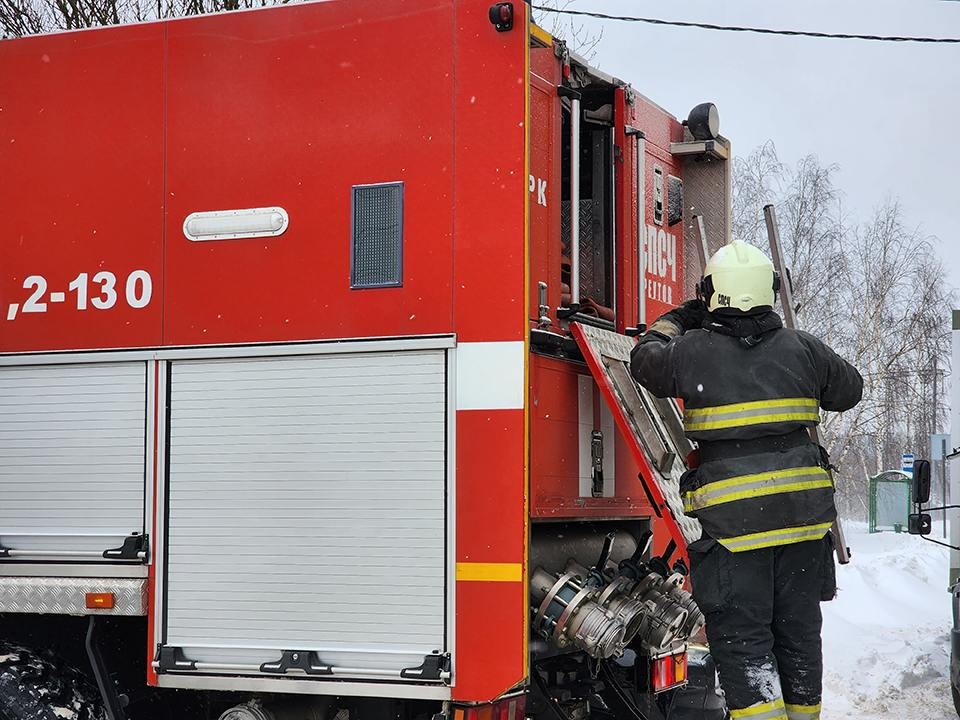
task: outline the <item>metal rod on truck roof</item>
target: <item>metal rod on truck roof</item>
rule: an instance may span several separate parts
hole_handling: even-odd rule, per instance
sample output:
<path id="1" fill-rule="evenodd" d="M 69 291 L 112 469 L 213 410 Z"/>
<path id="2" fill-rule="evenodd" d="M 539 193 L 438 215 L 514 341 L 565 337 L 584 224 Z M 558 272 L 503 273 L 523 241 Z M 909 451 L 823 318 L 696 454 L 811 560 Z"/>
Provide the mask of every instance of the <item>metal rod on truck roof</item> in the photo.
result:
<path id="1" fill-rule="evenodd" d="M 578 307 L 580 302 L 579 247 L 580 182 L 580 131 L 581 101 L 579 95 L 571 97 L 570 140 L 570 238 L 571 272 L 570 282 L 571 296 L 571 306 Z"/>
<path id="2" fill-rule="evenodd" d="M 791 329 L 796 329 L 796 315 L 791 284 L 780 248 L 779 235 L 775 211 L 772 204 L 765 205 L 763 210 L 774 266 L 781 279 L 780 286 L 780 293 L 785 325 Z M 842 564 L 850 563 L 850 555 L 839 518 L 832 525 L 831 532 L 838 561 Z M 820 440 L 818 430 L 815 426 L 808 429 L 812 440 L 820 446 Z"/>
<path id="3" fill-rule="evenodd" d="M 638 327 L 645 326 L 646 322 L 646 268 L 647 264 L 646 245 L 646 225 L 645 218 L 646 202 L 645 179 L 645 135 L 637 130 L 636 152 L 637 194 L 638 256 Z"/>
<path id="4" fill-rule="evenodd" d="M 646 203 L 645 180 L 645 134 L 637 128 L 627 125 L 624 129 L 625 135 L 636 139 L 635 154 L 635 170 L 637 186 L 636 218 L 637 226 L 637 305 L 638 313 L 637 326 L 642 333 L 645 329 L 646 317 L 646 284 L 645 280 L 647 262 L 646 245 L 646 228 L 645 215 Z"/>
<path id="5" fill-rule="evenodd" d="M 785 324 L 791 328 L 796 328 L 796 313 L 792 290 L 792 284 L 780 250 L 778 226 L 774 206 L 768 203 L 763 209 L 772 256 L 774 266 L 779 274 L 781 279 L 779 290 L 782 304 Z"/>

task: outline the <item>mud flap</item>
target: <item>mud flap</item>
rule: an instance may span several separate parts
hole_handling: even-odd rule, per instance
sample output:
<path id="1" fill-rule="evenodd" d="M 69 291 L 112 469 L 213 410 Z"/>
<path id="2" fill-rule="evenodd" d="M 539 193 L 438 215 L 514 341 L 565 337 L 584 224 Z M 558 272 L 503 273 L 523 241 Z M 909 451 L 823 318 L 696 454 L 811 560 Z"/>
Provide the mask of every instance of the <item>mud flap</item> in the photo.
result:
<path id="1" fill-rule="evenodd" d="M 630 351 L 635 343 L 632 339 L 614 332 L 578 323 L 571 323 L 571 332 L 579 347 L 621 434 L 641 470 L 640 478 L 655 512 L 664 522 L 674 542 L 685 553 L 688 544 L 700 538 L 701 528 L 698 520 L 684 516 L 680 485 L 681 477 L 686 469 L 685 460 L 692 447 L 683 434 L 681 415 L 675 400 L 655 398 L 633 380 L 629 370 Z"/>

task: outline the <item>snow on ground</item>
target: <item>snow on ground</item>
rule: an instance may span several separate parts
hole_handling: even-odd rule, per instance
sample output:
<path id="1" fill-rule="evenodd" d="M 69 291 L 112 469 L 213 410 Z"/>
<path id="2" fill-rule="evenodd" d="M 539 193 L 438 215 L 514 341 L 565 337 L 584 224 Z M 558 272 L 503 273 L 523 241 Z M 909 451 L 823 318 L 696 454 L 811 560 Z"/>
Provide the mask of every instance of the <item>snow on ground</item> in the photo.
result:
<path id="1" fill-rule="evenodd" d="M 916 537 L 891 532 L 868 534 L 866 524 L 847 522 L 844 527 L 854 557 L 850 565 L 838 567 L 838 598 L 822 605 L 824 620 L 823 637 L 825 670 L 822 720 L 956 720 L 949 684 L 949 634 L 951 623 L 950 595 L 946 590 L 948 580 L 949 550 Z M 938 522 L 931 538 L 940 539 Z"/>

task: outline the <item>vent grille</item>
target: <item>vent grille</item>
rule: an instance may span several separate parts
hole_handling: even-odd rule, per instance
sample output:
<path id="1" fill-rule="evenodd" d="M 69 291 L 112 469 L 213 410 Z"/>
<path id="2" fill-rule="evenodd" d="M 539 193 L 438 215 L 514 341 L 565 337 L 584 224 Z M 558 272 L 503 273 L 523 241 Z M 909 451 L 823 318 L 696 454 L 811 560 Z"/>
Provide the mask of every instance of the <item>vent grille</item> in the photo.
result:
<path id="1" fill-rule="evenodd" d="M 357 289 L 402 286 L 403 200 L 403 184 L 399 182 L 371 185 L 353 186 L 352 194 L 351 287 Z"/>

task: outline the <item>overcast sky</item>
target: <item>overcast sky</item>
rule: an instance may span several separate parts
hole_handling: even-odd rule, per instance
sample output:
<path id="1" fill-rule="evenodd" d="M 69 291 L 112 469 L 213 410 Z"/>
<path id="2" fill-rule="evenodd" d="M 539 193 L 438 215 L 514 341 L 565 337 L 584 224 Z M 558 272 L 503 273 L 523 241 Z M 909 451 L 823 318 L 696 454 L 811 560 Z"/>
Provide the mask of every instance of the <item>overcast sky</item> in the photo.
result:
<path id="1" fill-rule="evenodd" d="M 722 133 L 731 140 L 735 154 L 746 154 L 769 138 L 774 142 L 781 160 L 791 164 L 810 152 L 842 168 L 837 182 L 846 196 L 845 209 L 862 219 L 886 196 L 900 197 L 907 221 L 940 238 L 939 249 L 954 285 L 960 288 L 960 237 L 957 213 L 960 206 L 960 44 L 932 45 L 782 37 L 602 21 L 603 37 L 594 61 L 682 119 L 697 102 L 712 101 L 718 106 Z M 762 0 L 673 0 L 664 3 L 635 0 L 578 0 L 571 6 L 577 9 L 721 24 L 888 35 L 960 36 L 960 2 L 947 0 L 808 0 L 791 3 Z"/>

